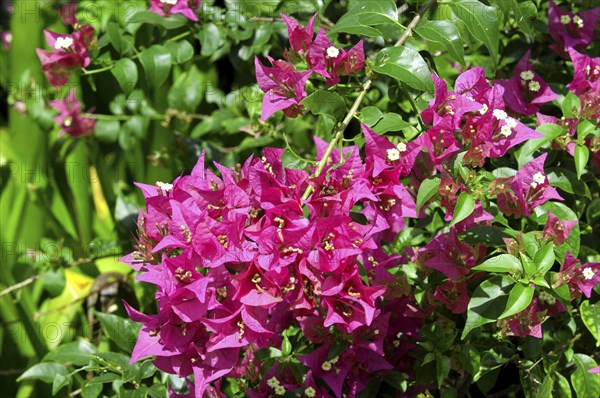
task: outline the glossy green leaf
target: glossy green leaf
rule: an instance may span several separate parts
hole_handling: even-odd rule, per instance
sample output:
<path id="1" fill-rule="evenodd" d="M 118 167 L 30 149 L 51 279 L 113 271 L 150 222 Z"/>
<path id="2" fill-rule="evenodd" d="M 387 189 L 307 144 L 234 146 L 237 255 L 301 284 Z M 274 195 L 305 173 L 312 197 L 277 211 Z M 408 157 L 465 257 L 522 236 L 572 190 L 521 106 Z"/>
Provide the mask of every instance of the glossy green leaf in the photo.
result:
<path id="1" fill-rule="evenodd" d="M 561 107 L 564 118 L 577 118 L 579 115 L 581 107 L 581 101 L 579 97 L 572 92 L 570 90 L 565 97 L 562 103 Z"/>
<path id="2" fill-rule="evenodd" d="M 597 341 L 596 346 L 600 348 L 600 303 L 590 304 L 590 302 L 586 300 L 583 300 L 579 308 L 582 320 L 586 327 Z"/>
<path id="3" fill-rule="evenodd" d="M 115 120 L 97 120 L 95 127 L 95 137 L 100 141 L 109 143 L 113 143 L 117 141 L 119 134 L 120 126 L 120 122 Z"/>
<path id="4" fill-rule="evenodd" d="M 137 83 L 138 79 L 138 72 L 136 64 L 131 59 L 125 58 L 116 62 L 114 67 L 111 69 L 112 75 L 113 74 L 122 90 L 127 94 L 131 93 L 135 87 Z"/>
<path id="5" fill-rule="evenodd" d="M 488 6 L 476 0 L 452 0 L 450 6 L 457 17 L 464 22 L 466 27 L 474 38 L 482 42 L 488 49 L 494 65 L 497 65 L 498 61 L 499 33 L 500 35 L 499 24 L 499 14 L 497 9 L 491 6 Z"/>
<path id="6" fill-rule="evenodd" d="M 400 131 L 412 126 L 413 125 L 403 120 L 401 115 L 394 113 L 385 113 L 382 117 L 372 128 L 372 129 L 379 134 L 384 134 L 388 132 L 393 132 Z"/>
<path id="7" fill-rule="evenodd" d="M 83 366 L 89 363 L 91 354 L 97 353 L 97 348 L 92 344 L 84 340 L 80 340 L 78 341 L 70 342 L 59 346 L 45 356 L 43 360 L 46 361 L 52 361 L 65 364 L 72 364 L 76 366 Z"/>
<path id="8" fill-rule="evenodd" d="M 432 177 L 423 181 L 420 186 L 417 194 L 416 209 L 418 213 L 422 206 L 437 193 L 441 182 L 440 178 L 436 177 Z"/>
<path id="9" fill-rule="evenodd" d="M 57 373 L 54 378 L 52 385 L 52 394 L 55 395 L 64 387 L 68 385 L 71 379 L 67 376 Z"/>
<path id="10" fill-rule="evenodd" d="M 574 157 L 577 175 L 577 178 L 580 179 L 584 171 L 586 166 L 589 159 L 589 150 L 587 146 L 579 144 L 576 144 L 574 152 Z"/>
<path id="11" fill-rule="evenodd" d="M 564 376 L 558 372 L 553 372 L 555 380 L 552 398 L 572 398 L 572 393 L 570 384 L 568 379 Z"/>
<path id="12" fill-rule="evenodd" d="M 536 393 L 535 397 L 538 398 L 543 398 L 552 396 L 552 392 L 554 385 L 554 379 L 551 373 L 548 373 L 544 378 L 543 382 L 542 383 Z"/>
<path id="13" fill-rule="evenodd" d="M 532 300 L 535 289 L 531 285 L 527 284 L 517 283 L 511 290 L 507 302 L 506 307 L 503 312 L 499 318 L 500 319 L 506 318 L 516 314 L 528 307 Z"/>
<path id="14" fill-rule="evenodd" d="M 371 127 L 376 124 L 380 120 L 381 120 L 383 116 L 383 112 L 378 108 L 374 106 L 368 106 L 361 109 L 357 116 L 361 121 Z"/>
<path id="15" fill-rule="evenodd" d="M 480 271 L 492 272 L 501 273 L 520 274 L 523 272 L 523 268 L 519 259 L 511 254 L 500 254 L 485 261 L 477 266 L 473 267 L 473 270 Z"/>
<path id="16" fill-rule="evenodd" d="M 397 6 L 393 0 L 381 0 L 379 1 L 365 0 L 355 1 L 349 11 L 340 18 L 331 30 L 332 33 L 344 32 L 364 36 L 376 37 L 382 35 L 382 31 L 374 26 L 385 24 L 390 24 L 399 26 Z"/>
<path id="17" fill-rule="evenodd" d="M 137 340 L 137 336 L 141 325 L 138 324 L 128 319 L 122 318 L 115 315 L 102 313 L 95 310 L 95 315 L 99 320 L 107 336 L 120 348 L 128 352 L 131 352 Z"/>
<path id="18" fill-rule="evenodd" d="M 172 61 L 177 64 L 182 64 L 188 61 L 193 57 L 194 53 L 194 49 L 192 45 L 188 41 L 184 40 L 178 41 L 172 41 L 165 44 L 166 48 L 170 51 L 171 55 Z"/>
<path id="19" fill-rule="evenodd" d="M 459 237 L 463 242 L 471 244 L 482 244 L 486 246 L 499 246 L 504 247 L 506 244 L 503 239 L 511 236 L 504 232 L 501 228 L 490 225 L 478 225 L 460 234 Z"/>
<path id="20" fill-rule="evenodd" d="M 486 324 L 497 321 L 504 310 L 506 306 L 509 291 L 513 283 L 509 277 L 502 275 L 496 275 L 481 283 L 474 292 L 469 302 L 467 312 L 467 319 L 462 334 L 461 339 L 465 339 L 468 334 L 473 330 Z"/>
<path id="21" fill-rule="evenodd" d="M 23 373 L 17 380 L 18 382 L 26 380 L 39 380 L 49 384 L 53 382 L 56 374 L 60 374 L 65 376 L 70 373 L 64 365 L 52 362 L 46 362 L 44 363 L 39 363 L 33 366 Z"/>
<path id="22" fill-rule="evenodd" d="M 416 89 L 424 91 L 433 91 L 434 87 L 429 68 L 419 53 L 407 47 L 389 47 L 381 50 L 376 56 L 373 66 L 373 70 L 378 73 L 387 75 Z"/>
<path id="23" fill-rule="evenodd" d="M 305 98 L 301 103 L 307 107 L 315 115 L 319 114 L 330 115 L 337 119 L 342 118 L 346 111 L 346 105 L 344 99 L 337 93 L 325 90 L 317 90 Z"/>
<path id="24" fill-rule="evenodd" d="M 596 361 L 588 355 L 577 353 L 573 357 L 577 369 L 571 374 L 571 382 L 578 398 L 583 398 L 596 397 L 600 396 L 600 375 L 589 373 L 586 371 L 597 366 Z"/>
<path id="25" fill-rule="evenodd" d="M 155 88 L 160 87 L 167 79 L 170 73 L 172 60 L 170 51 L 162 45 L 155 45 L 139 53 L 139 58 L 145 72 L 146 79 L 147 83 Z"/>
<path id="26" fill-rule="evenodd" d="M 177 14 L 169 16 L 161 16 L 154 12 L 151 12 L 146 10 L 142 10 L 132 15 L 129 22 L 136 23 L 145 23 L 157 26 L 160 26 L 166 29 L 175 29 L 183 26 L 190 22 L 189 20 L 181 14 Z"/>
<path id="27" fill-rule="evenodd" d="M 448 20 L 435 21 L 421 20 L 415 28 L 415 32 L 420 36 L 427 40 L 441 44 L 448 52 L 451 57 L 459 63 L 464 64 L 464 52 L 463 45 L 458 28 L 454 23 Z"/>
<path id="28" fill-rule="evenodd" d="M 537 267 L 534 261 L 526 254 L 522 252 L 519 252 L 519 256 L 521 260 L 521 263 L 525 272 L 527 276 L 533 276 L 537 271 Z"/>
<path id="29" fill-rule="evenodd" d="M 107 26 L 107 35 L 111 44 L 115 50 L 121 53 L 125 50 L 126 44 L 122 38 L 122 34 L 119 24 L 114 22 L 110 22 Z"/>
<path id="30" fill-rule="evenodd" d="M 194 64 L 188 71 L 181 74 L 176 80 L 173 85 L 169 90 L 168 95 L 168 102 L 171 107 L 180 111 L 184 111 L 190 113 L 195 113 L 204 96 L 205 91 L 204 82 L 204 77 Z"/>
<path id="31" fill-rule="evenodd" d="M 475 201 L 474 197 L 470 194 L 463 191 L 459 196 L 456 205 L 454 209 L 453 217 L 452 221 L 450 225 L 453 225 L 465 219 L 472 214 L 475 208 Z"/>
<path id="32" fill-rule="evenodd" d="M 555 261 L 554 246 L 551 241 L 544 246 L 535 254 L 534 261 L 536 265 L 537 269 L 536 273 L 542 276 L 546 274 L 547 271 L 551 269 Z"/>

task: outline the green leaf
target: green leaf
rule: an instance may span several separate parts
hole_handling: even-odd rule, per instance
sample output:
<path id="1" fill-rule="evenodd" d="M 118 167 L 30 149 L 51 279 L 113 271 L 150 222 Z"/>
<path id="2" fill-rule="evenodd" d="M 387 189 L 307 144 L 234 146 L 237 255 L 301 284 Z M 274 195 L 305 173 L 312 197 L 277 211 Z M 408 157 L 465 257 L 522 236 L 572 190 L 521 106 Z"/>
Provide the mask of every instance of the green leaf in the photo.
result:
<path id="1" fill-rule="evenodd" d="M 182 15 L 178 14 L 172 15 L 167 17 L 156 14 L 156 13 L 144 10 L 136 13 L 132 15 L 129 21 L 132 23 L 145 23 L 157 26 L 160 26 L 168 30 L 178 28 L 186 25 L 190 21 Z"/>
<path id="2" fill-rule="evenodd" d="M 567 378 L 558 372 L 554 372 L 555 381 L 554 386 L 552 398 L 571 398 L 572 394 L 571 387 Z"/>
<path id="3" fill-rule="evenodd" d="M 506 307 L 501 315 L 499 319 L 507 318 L 520 312 L 528 307 L 532 300 L 535 289 L 531 285 L 527 284 L 517 283 L 511 290 L 508 299 Z"/>
<path id="4" fill-rule="evenodd" d="M 453 219 L 449 226 L 451 226 L 465 219 L 472 214 L 475 208 L 475 201 L 474 197 L 470 194 L 463 191 L 459 196 L 457 203 L 454 210 Z"/>
<path id="5" fill-rule="evenodd" d="M 297 170 L 301 170 L 305 169 L 308 163 L 304 160 L 300 158 L 289 150 L 286 150 L 281 157 L 282 165 L 285 168 L 293 169 Z"/>
<path id="6" fill-rule="evenodd" d="M 433 177 L 427 179 L 422 182 L 420 186 L 417 195 L 416 208 L 417 214 L 423 205 L 437 193 L 441 182 L 441 179 L 437 177 Z"/>
<path id="7" fill-rule="evenodd" d="M 584 354 L 576 353 L 573 358 L 577 368 L 571 376 L 571 382 L 578 398 L 596 397 L 600 396 L 600 375 L 586 372 L 597 365 L 594 359 Z"/>
<path id="8" fill-rule="evenodd" d="M 24 380 L 39 380 L 49 384 L 53 382 L 56 374 L 60 374 L 64 376 L 68 375 L 70 373 L 64 365 L 52 362 L 48 362 L 46 363 L 39 363 L 33 366 L 23 373 L 17 380 L 18 383 Z"/>
<path id="9" fill-rule="evenodd" d="M 506 306 L 509 290 L 512 283 L 511 278 L 503 275 L 496 275 L 483 282 L 478 286 L 470 300 L 467 311 L 467 318 L 461 338 L 464 340 L 469 333 L 473 330 L 488 323 L 497 321 Z"/>
<path id="10" fill-rule="evenodd" d="M 549 143 L 553 140 L 561 135 L 564 131 L 562 127 L 556 124 L 544 124 L 537 127 L 536 130 L 541 133 L 543 137 L 526 141 L 519 151 L 517 159 L 519 167 L 521 167 L 531 159 L 531 155 L 540 148 Z"/>
<path id="11" fill-rule="evenodd" d="M 464 64 L 464 52 L 463 45 L 458 28 L 454 23 L 448 20 L 433 21 L 421 20 L 415 28 L 415 32 L 420 36 L 427 40 L 441 44 L 445 48 L 446 48 L 450 56 L 459 63 Z"/>
<path id="12" fill-rule="evenodd" d="M 567 118 L 577 118 L 579 115 L 581 107 L 581 101 L 579 97 L 572 92 L 569 91 L 565 97 L 561 105 L 561 109 L 564 117 Z"/>
<path id="13" fill-rule="evenodd" d="M 321 114 L 333 116 L 335 119 L 339 119 L 343 117 L 346 111 L 346 105 L 344 99 L 338 94 L 330 91 L 322 90 L 317 90 L 305 98 L 301 103 L 307 107 L 315 115 Z"/>
<path id="14" fill-rule="evenodd" d="M 444 381 L 448 375 L 451 367 L 450 360 L 447 356 L 443 355 L 439 355 L 437 358 L 436 365 L 437 380 L 438 388 L 442 388 L 441 387 Z"/>
<path id="15" fill-rule="evenodd" d="M 535 254 L 534 261 L 537 267 L 537 274 L 544 276 L 547 271 L 551 269 L 555 261 L 554 246 L 552 242 L 549 242 L 543 247 Z"/>
<path id="16" fill-rule="evenodd" d="M 138 79 L 138 73 L 136 64 L 130 59 L 126 58 L 116 61 L 115 66 L 111 70 L 112 74 L 113 74 L 122 90 L 127 94 L 131 93 L 135 87 L 137 83 Z"/>
<path id="17" fill-rule="evenodd" d="M 569 235 L 563 244 L 555 247 L 555 254 L 558 261 L 562 262 L 566 256 L 566 252 L 569 251 L 574 257 L 578 256 L 580 248 L 580 227 L 577 223 L 571 230 Z M 578 216 L 567 206 L 563 203 L 550 201 L 545 203 L 540 207 L 545 211 L 550 211 L 560 220 L 578 220 Z"/>
<path id="18" fill-rule="evenodd" d="M 255 356 L 258 360 L 263 361 L 267 360 L 268 359 L 274 359 L 279 358 L 283 355 L 282 351 L 273 347 L 266 347 L 268 348 L 261 349 L 255 352 Z"/>
<path id="19" fill-rule="evenodd" d="M 67 376 L 57 373 L 55 376 L 53 381 L 52 392 L 53 395 L 56 395 L 58 391 L 59 391 L 70 383 L 70 378 Z"/>
<path id="20" fill-rule="evenodd" d="M 120 127 L 120 122 L 115 120 L 97 120 L 95 127 L 95 137 L 100 141 L 109 143 L 113 143 L 117 141 L 119 133 Z"/>
<path id="21" fill-rule="evenodd" d="M 122 38 L 123 36 L 120 27 L 117 23 L 113 22 L 109 22 L 107 26 L 107 34 L 110 42 L 113 47 L 117 52 L 122 53 L 126 48 L 126 42 L 124 42 Z"/>
<path id="22" fill-rule="evenodd" d="M 41 279 L 44 287 L 51 297 L 55 297 L 61 294 L 66 284 L 66 279 L 63 267 L 56 269 L 50 269 L 45 272 L 41 275 Z"/>
<path id="23" fill-rule="evenodd" d="M 459 237 L 463 242 L 471 244 L 482 244 L 485 246 L 499 246 L 504 247 L 506 244 L 503 239 L 504 238 L 510 237 L 510 235 L 502 231 L 502 229 L 495 226 L 479 225 L 481 226 L 476 226 L 460 234 Z"/>
<path id="24" fill-rule="evenodd" d="M 597 341 L 596 346 L 600 347 L 600 303 L 590 304 L 588 300 L 583 300 L 580 307 L 581 318 L 583 322 L 592 335 Z"/>
<path id="25" fill-rule="evenodd" d="M 144 69 L 147 83 L 155 88 L 159 87 L 165 82 L 169 75 L 171 67 L 171 54 L 169 50 L 163 46 L 159 45 L 154 45 L 151 47 L 141 52 L 139 56 L 140 61 Z"/>
<path id="26" fill-rule="evenodd" d="M 87 382 L 81 389 L 81 394 L 82 398 L 96 398 L 101 394 L 103 387 L 101 383 L 96 383 Z"/>
<path id="27" fill-rule="evenodd" d="M 388 132 L 393 132 L 402 130 L 408 127 L 412 127 L 412 124 L 404 121 L 401 115 L 394 113 L 385 113 L 381 119 L 372 127 L 375 132 L 379 134 L 384 134 Z"/>
<path id="28" fill-rule="evenodd" d="M 78 366 L 83 366 L 88 364 L 90 360 L 90 355 L 98 352 L 97 348 L 92 344 L 84 340 L 80 340 L 60 345 L 43 358 L 43 361 L 52 361 L 65 364 L 69 363 Z"/>
<path id="29" fill-rule="evenodd" d="M 373 27 L 384 24 L 390 24 L 399 26 L 397 6 L 393 0 L 380 0 L 378 1 L 366 0 L 352 2 L 355 4 L 349 10 L 349 11 L 340 18 L 330 32 L 335 33 L 344 32 L 364 36 L 374 37 L 382 35 L 382 30 Z"/>
<path id="30" fill-rule="evenodd" d="M 179 41 L 174 41 L 166 43 L 166 48 L 170 51 L 171 55 L 172 61 L 177 64 L 182 64 L 188 61 L 193 58 L 194 52 L 194 48 L 189 42 L 185 40 Z"/>
<path id="31" fill-rule="evenodd" d="M 577 175 L 577 178 L 580 179 L 589 159 L 589 150 L 587 146 L 581 144 L 577 144 L 574 151 L 574 157 Z"/>
<path id="32" fill-rule="evenodd" d="M 382 120 L 383 115 L 382 111 L 378 107 L 372 106 L 368 106 L 361 109 L 357 116 L 361 121 L 371 127 L 377 123 L 381 118 Z"/>
<path id="33" fill-rule="evenodd" d="M 387 75 L 418 90 L 427 91 L 434 91 L 433 81 L 430 75 L 430 71 L 428 66 L 419 53 L 407 47 L 389 47 L 381 50 L 376 57 L 373 66 L 373 70 L 378 73 Z"/>
<path id="34" fill-rule="evenodd" d="M 522 252 L 518 252 L 521 259 L 522 265 L 524 270 L 527 275 L 531 276 L 535 274 L 537 270 L 537 267 L 534 261 L 526 254 Z"/>
<path id="35" fill-rule="evenodd" d="M 554 385 L 554 380 L 551 373 L 548 373 L 545 377 L 541 385 L 537 391 L 535 397 L 538 398 L 543 398 L 550 397 L 552 396 L 552 392 Z"/>
<path id="36" fill-rule="evenodd" d="M 550 185 L 558 188 L 565 192 L 587 198 L 592 200 L 592 196 L 589 188 L 587 184 L 578 178 L 574 172 L 568 169 L 562 168 L 545 168 Z"/>
<path id="37" fill-rule="evenodd" d="M 209 57 L 215 53 L 218 50 L 224 46 L 225 42 L 218 27 L 213 23 L 207 23 L 202 26 L 201 30 L 198 35 L 198 37 L 201 43 L 201 54 L 204 56 Z"/>
<path id="38" fill-rule="evenodd" d="M 110 314 L 106 314 L 96 311 L 95 312 L 95 316 L 99 319 L 102 326 L 109 339 L 113 341 L 119 348 L 128 352 L 131 352 L 137 340 L 137 338 L 141 325 L 134 322 L 128 319 L 123 318 Z"/>
<path id="39" fill-rule="evenodd" d="M 530 0 L 521 1 L 513 0 L 496 0 L 504 11 L 512 10 L 515 19 L 521 31 L 527 36 L 532 37 L 533 33 L 529 21 L 536 18 L 537 14 L 537 9 L 534 3 Z"/>
<path id="40" fill-rule="evenodd" d="M 281 350 L 283 355 L 286 356 L 290 355 L 292 351 L 292 346 L 288 338 L 287 337 L 283 339 L 282 344 L 282 350 Z"/>
<path id="41" fill-rule="evenodd" d="M 477 40 L 481 41 L 488 49 L 495 67 L 498 63 L 499 32 L 499 18 L 498 11 L 495 7 L 487 6 L 476 0 L 453 0 L 450 4 L 451 9 L 456 16 L 465 23 L 465 25 L 473 37 Z"/>
<path id="42" fill-rule="evenodd" d="M 510 254 L 500 254 L 500 255 L 493 257 L 474 267 L 471 269 L 478 271 L 483 271 L 500 273 L 521 274 L 523 270 L 521 263 L 518 258 Z"/>
<path id="43" fill-rule="evenodd" d="M 188 71 L 183 73 L 178 77 L 173 85 L 169 90 L 168 95 L 168 100 L 169 106 L 178 110 L 190 113 L 195 113 L 204 96 L 205 91 L 204 82 L 204 77 L 194 64 Z"/>

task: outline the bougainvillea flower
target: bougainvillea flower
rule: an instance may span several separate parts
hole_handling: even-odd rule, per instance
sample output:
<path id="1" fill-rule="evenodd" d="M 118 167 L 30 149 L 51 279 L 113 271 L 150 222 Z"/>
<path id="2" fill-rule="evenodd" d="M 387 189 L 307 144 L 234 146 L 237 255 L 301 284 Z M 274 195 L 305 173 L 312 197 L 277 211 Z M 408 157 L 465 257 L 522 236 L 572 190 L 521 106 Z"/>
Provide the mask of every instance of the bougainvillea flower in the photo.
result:
<path id="1" fill-rule="evenodd" d="M 180 14 L 193 21 L 197 22 L 198 18 L 196 14 L 200 7 L 201 0 L 150 0 L 151 4 L 150 11 L 162 16 L 167 16 L 175 14 Z"/>
<path id="2" fill-rule="evenodd" d="M 437 287 L 433 296 L 434 299 L 444 304 L 452 313 L 459 314 L 464 313 L 467 309 L 470 298 L 467 291 L 467 281 L 458 281 L 448 280 Z"/>
<path id="3" fill-rule="evenodd" d="M 300 54 L 307 54 L 308 51 L 312 44 L 314 35 L 314 22 L 317 15 L 316 12 L 308 22 L 305 28 L 294 19 L 284 14 L 280 14 L 285 23 L 288 31 L 290 46 L 292 50 Z"/>
<path id="4" fill-rule="evenodd" d="M 600 7 L 574 13 L 566 11 L 559 7 L 551 0 L 548 16 L 548 26 L 549 34 L 555 42 L 549 47 L 564 57 L 566 57 L 566 49 L 572 47 L 578 50 L 583 50 L 594 40 L 597 22 L 600 17 Z"/>
<path id="5" fill-rule="evenodd" d="M 518 113 L 526 115 L 532 115 L 539 111 L 540 106 L 557 98 L 557 96 L 550 88 L 546 82 L 534 71 L 529 60 L 531 53 L 529 49 L 518 63 L 511 78 L 507 80 L 497 80 L 496 83 L 504 87 L 504 99 L 512 111 Z"/>
<path id="6" fill-rule="evenodd" d="M 76 18 L 77 6 L 77 2 L 69 2 L 64 6 L 58 9 L 57 11 L 63 22 L 68 25 L 75 26 L 78 22 Z"/>
<path id="7" fill-rule="evenodd" d="M 37 53 L 42 65 L 42 69 L 52 86 L 63 85 L 67 83 L 71 72 L 82 67 L 86 67 L 90 64 L 89 47 L 94 37 L 94 29 L 88 25 L 84 25 L 78 30 L 71 34 L 60 34 L 47 30 L 43 30 L 48 44 L 54 51 L 48 51 L 37 48 Z"/>
<path id="8" fill-rule="evenodd" d="M 11 46 L 12 38 L 12 33 L 9 31 L 2 31 L 4 32 L 0 32 L 0 41 L 6 50 L 10 50 Z"/>
<path id="9" fill-rule="evenodd" d="M 582 265 L 580 260 L 576 258 L 568 251 L 560 272 L 555 275 L 555 282 L 553 286 L 559 286 L 565 283 L 569 285 L 572 300 L 582 294 L 589 298 L 591 297 L 591 293 L 593 288 L 600 283 L 600 263 L 587 263 Z"/>
<path id="10" fill-rule="evenodd" d="M 593 83 L 600 80 L 600 57 L 592 58 L 584 54 L 582 54 L 571 48 L 567 49 L 574 68 L 574 74 L 573 81 L 566 86 L 577 95 L 581 95 L 591 88 Z"/>
<path id="11" fill-rule="evenodd" d="M 300 103 L 306 96 L 305 85 L 312 72 L 312 71 L 297 72 L 288 68 L 284 69 L 277 67 L 266 67 L 256 58 L 255 60 L 256 76 L 259 86 L 265 94 L 263 99 L 263 103 L 261 119 L 266 120 L 274 113 L 279 110 L 283 110 L 285 115 L 289 117 L 294 117 L 303 111 Z"/>
<path id="12" fill-rule="evenodd" d="M 544 309 L 540 304 L 538 298 L 534 297 L 531 303 L 527 308 L 511 317 L 507 322 L 509 327 L 510 332 L 508 334 L 521 337 L 530 336 L 538 338 L 542 338 L 542 322 L 544 313 Z"/>
<path id="13" fill-rule="evenodd" d="M 576 141 L 574 138 L 576 134 L 577 126 L 577 118 L 559 118 L 552 116 L 537 113 L 537 125 L 550 124 L 556 124 L 562 127 L 564 133 L 552 140 L 552 148 L 556 150 L 565 150 L 572 156 L 574 156 L 574 150 L 576 145 Z"/>
<path id="14" fill-rule="evenodd" d="M 578 224 L 578 220 L 559 220 L 553 213 L 549 211 L 548 214 L 548 219 L 544 227 L 542 235 L 545 239 L 553 241 L 557 245 L 561 245 L 568 237 L 571 230 L 574 226 Z"/>
<path id="15" fill-rule="evenodd" d="M 75 95 L 75 89 L 72 89 L 64 99 L 50 102 L 50 106 L 58 111 L 60 113 L 54 119 L 61 127 L 60 136 L 66 133 L 74 138 L 92 133 L 94 131 L 96 120 L 91 118 L 81 117 L 81 106 Z"/>
<path id="16" fill-rule="evenodd" d="M 518 170 L 512 181 L 511 187 L 515 195 L 523 215 L 528 216 L 532 214 L 535 208 L 552 199 L 563 200 L 554 187 L 549 186 L 549 182 L 547 177 L 544 172 L 544 163 L 548 153 L 544 153 L 531 161 Z"/>
<path id="17" fill-rule="evenodd" d="M 340 76 L 356 73 L 363 69 L 365 62 L 365 58 L 362 39 L 348 51 L 335 47 L 328 38 L 323 28 L 321 28 L 314 42 L 308 51 L 307 62 L 309 67 L 316 73 L 326 78 L 326 82 L 330 87 L 340 82 Z"/>

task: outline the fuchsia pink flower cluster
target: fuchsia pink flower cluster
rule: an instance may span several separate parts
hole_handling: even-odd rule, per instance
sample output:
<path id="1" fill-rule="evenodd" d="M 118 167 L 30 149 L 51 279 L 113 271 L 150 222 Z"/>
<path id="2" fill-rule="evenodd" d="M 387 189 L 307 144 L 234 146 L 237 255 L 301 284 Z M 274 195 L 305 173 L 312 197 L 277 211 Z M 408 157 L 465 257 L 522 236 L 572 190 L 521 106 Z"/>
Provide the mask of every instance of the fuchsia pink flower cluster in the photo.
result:
<path id="1" fill-rule="evenodd" d="M 419 148 L 414 143 L 400 148 L 363 126 L 367 139 L 365 163 L 361 159 L 358 147 L 349 147 L 332 155 L 332 160 L 320 176 L 312 178 L 307 171 L 284 168 L 281 163 L 282 149 L 265 148 L 262 159 L 251 157 L 242 165 L 232 169 L 216 164 L 220 177 L 205 168 L 203 155 L 190 175 L 180 177 L 171 184 L 139 185 L 145 195 L 147 208 L 139 217 L 138 250 L 122 259 L 141 273 L 137 280 L 157 285 L 158 315 L 144 315 L 127 306 L 130 318 L 143 324 L 131 361 L 156 355 L 155 364 L 162 370 L 185 377 L 195 375 L 189 389 L 198 397 L 209 391 L 217 397 L 221 377 L 243 377 L 251 383 L 249 394 L 255 397 L 281 395 L 288 390 L 297 390 L 309 397 L 347 394 L 353 397 L 365 387 L 371 373 L 385 371 L 411 371 L 403 356 L 412 347 L 422 316 L 402 290 L 385 288 L 397 285 L 396 278 L 387 270 L 406 261 L 405 256 L 385 254 L 380 245 L 404 228 L 404 218 L 416 216 L 414 200 L 398 178 L 409 173 Z M 260 381 L 256 373 L 261 365 L 255 354 L 258 349 L 282 346 L 282 333 L 291 327 L 301 328 L 310 350 L 297 358 L 307 369 L 306 378 L 298 380 L 286 366 L 281 373 L 276 363 Z M 347 346 L 341 354 L 331 355 L 333 344 L 342 342 Z M 327 144 L 316 138 L 319 157 L 324 155 Z M 308 186 L 315 187 L 307 201 L 301 198 Z"/>
<path id="2" fill-rule="evenodd" d="M 149 10 L 150 11 L 162 16 L 167 16 L 179 14 L 192 21 L 198 22 L 197 12 L 200 8 L 201 0 L 150 0 L 151 6 Z"/>
<path id="3" fill-rule="evenodd" d="M 340 83 L 340 76 L 350 75 L 359 72 L 364 68 L 365 58 L 362 40 L 349 50 L 336 47 L 327 37 L 325 30 L 321 27 L 313 42 L 315 14 L 304 27 L 291 17 L 281 14 L 288 30 L 290 48 L 285 51 L 285 60 L 275 60 L 268 56 L 271 67 L 264 65 L 255 57 L 256 76 L 259 85 L 264 94 L 261 120 L 266 120 L 277 111 L 282 110 L 287 117 L 295 117 L 303 111 L 302 101 L 307 95 L 305 88 L 306 83 L 313 73 L 321 76 L 329 87 Z"/>

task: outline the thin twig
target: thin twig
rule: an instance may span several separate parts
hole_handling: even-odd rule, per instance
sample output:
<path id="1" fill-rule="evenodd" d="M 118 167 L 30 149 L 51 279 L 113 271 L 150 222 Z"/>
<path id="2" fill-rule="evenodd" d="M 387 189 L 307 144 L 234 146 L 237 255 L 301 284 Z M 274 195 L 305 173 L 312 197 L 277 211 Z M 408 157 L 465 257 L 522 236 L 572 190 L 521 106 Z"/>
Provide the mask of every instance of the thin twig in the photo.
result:
<path id="1" fill-rule="evenodd" d="M 373 82 L 371 79 L 367 79 L 363 85 L 361 91 L 347 114 L 340 125 L 336 130 L 333 140 L 331 141 L 322 158 L 318 163 L 314 173 L 314 177 L 318 177 L 320 175 L 328 161 L 331 154 L 338 143 L 343 137 L 344 132 L 356 113 Z M 412 30 L 417 24 L 425 13 L 437 0 L 429 0 L 429 2 L 422 7 L 417 15 L 412 19 L 404 33 L 394 45 L 395 47 L 403 45 L 406 40 L 411 36 Z M 309 185 L 302 196 L 302 200 L 307 200 L 314 188 L 313 185 Z"/>
<path id="2" fill-rule="evenodd" d="M 39 275 L 35 275 L 25 280 L 14 285 L 8 287 L 0 292 L 0 297 L 1 297 L 12 292 L 13 291 L 20 289 L 32 283 L 36 280 L 39 279 Z"/>

